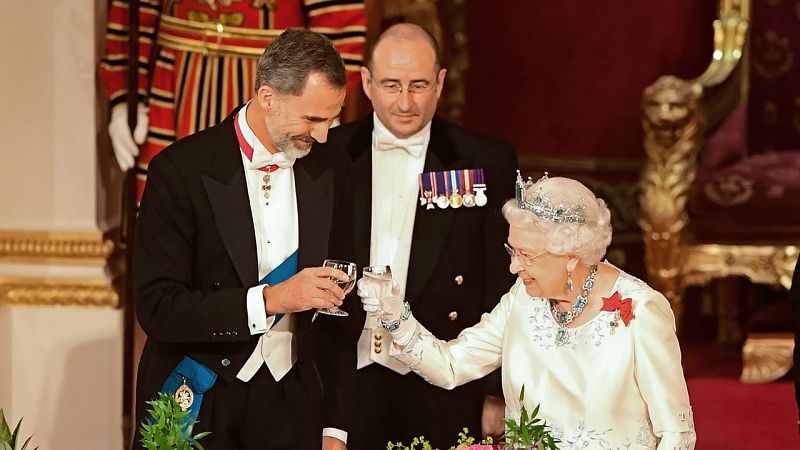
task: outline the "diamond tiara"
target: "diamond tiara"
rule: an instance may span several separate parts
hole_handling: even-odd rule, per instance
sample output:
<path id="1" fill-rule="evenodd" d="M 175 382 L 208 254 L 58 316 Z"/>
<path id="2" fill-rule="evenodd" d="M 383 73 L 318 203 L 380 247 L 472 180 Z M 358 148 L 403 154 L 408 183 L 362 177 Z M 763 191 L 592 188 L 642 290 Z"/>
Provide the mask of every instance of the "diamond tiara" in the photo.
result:
<path id="1" fill-rule="evenodd" d="M 582 200 L 576 204 L 568 207 L 562 203 L 554 205 L 540 187 L 534 197 L 532 202 L 525 200 L 525 194 L 527 189 L 537 183 L 547 180 L 548 176 L 547 171 L 535 184 L 530 176 L 524 182 L 519 170 L 517 170 L 516 191 L 516 201 L 519 208 L 531 211 L 538 218 L 556 223 L 562 223 L 581 224 L 585 223 L 585 207 Z"/>

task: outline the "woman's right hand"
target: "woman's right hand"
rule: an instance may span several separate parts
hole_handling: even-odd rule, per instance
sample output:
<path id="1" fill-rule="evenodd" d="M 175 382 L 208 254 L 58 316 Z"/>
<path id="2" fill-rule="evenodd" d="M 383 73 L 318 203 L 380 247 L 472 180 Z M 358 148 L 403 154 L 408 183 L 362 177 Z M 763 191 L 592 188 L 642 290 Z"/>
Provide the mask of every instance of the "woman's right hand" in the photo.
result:
<path id="1" fill-rule="evenodd" d="M 377 315 L 379 319 L 385 322 L 393 322 L 399 320 L 404 310 L 404 304 L 403 300 L 399 295 L 399 286 L 394 280 L 389 283 L 380 280 L 363 277 L 357 283 L 358 288 L 357 293 L 361 299 L 363 308 L 366 312 Z"/>

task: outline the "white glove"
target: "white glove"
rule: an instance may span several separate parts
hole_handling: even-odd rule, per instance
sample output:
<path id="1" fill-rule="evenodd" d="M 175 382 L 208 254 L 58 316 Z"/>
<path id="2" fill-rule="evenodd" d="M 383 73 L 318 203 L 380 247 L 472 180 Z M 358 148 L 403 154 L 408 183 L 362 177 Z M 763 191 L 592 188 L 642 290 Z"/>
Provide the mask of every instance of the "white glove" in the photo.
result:
<path id="1" fill-rule="evenodd" d="M 389 283 L 385 281 L 367 277 L 363 277 L 357 283 L 358 289 L 357 293 L 361 298 L 363 309 L 369 313 L 377 313 L 375 315 L 385 322 L 393 322 L 399 320 L 404 310 L 404 304 L 403 300 L 399 295 L 399 285 L 393 280 Z"/>
<path id="2" fill-rule="evenodd" d="M 358 282 L 358 289 L 357 293 L 361 298 L 363 309 L 367 312 L 377 317 L 385 323 L 390 323 L 400 321 L 399 326 L 391 332 L 394 345 L 401 349 L 412 340 L 417 328 L 417 320 L 411 315 L 404 320 L 400 319 L 405 311 L 405 303 L 399 293 L 400 289 L 395 281 L 388 282 L 368 277 L 362 277 Z"/>
<path id="3" fill-rule="evenodd" d="M 135 159 L 139 154 L 139 145 L 143 144 L 147 135 L 149 118 L 148 115 L 149 109 L 145 106 L 140 104 L 137 108 L 137 123 L 132 135 L 128 125 L 127 112 L 127 105 L 120 104 L 113 107 L 110 118 L 108 130 L 111 140 L 114 153 L 120 168 L 124 171 L 131 169 L 135 163 Z"/>

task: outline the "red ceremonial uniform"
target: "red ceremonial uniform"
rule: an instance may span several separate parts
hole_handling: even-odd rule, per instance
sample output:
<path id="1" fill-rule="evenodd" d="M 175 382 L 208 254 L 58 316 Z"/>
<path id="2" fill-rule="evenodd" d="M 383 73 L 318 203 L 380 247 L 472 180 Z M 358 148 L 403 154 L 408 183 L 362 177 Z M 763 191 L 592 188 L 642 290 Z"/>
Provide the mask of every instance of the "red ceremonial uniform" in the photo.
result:
<path id="1" fill-rule="evenodd" d="M 287 28 L 305 27 L 323 34 L 332 40 L 344 60 L 348 74 L 348 93 L 358 87 L 366 33 L 366 18 L 363 0 L 140 0 L 139 10 L 138 71 L 138 89 L 139 103 L 149 106 L 149 131 L 138 161 L 137 172 L 137 204 L 143 192 L 149 161 L 161 150 L 176 140 L 220 122 L 238 105 L 248 100 L 254 94 L 255 72 L 258 59 L 271 40 Z M 100 75 L 112 107 L 127 101 L 128 29 L 128 0 L 111 0 L 106 35 L 106 54 L 100 64 Z"/>

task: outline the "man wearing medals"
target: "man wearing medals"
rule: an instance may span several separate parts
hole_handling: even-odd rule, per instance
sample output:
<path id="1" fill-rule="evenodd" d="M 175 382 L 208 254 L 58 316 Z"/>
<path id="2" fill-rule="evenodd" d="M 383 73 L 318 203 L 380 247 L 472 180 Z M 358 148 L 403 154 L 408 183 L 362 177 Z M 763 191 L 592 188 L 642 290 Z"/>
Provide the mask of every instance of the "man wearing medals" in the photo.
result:
<path id="1" fill-rule="evenodd" d="M 217 125 L 175 142 L 153 159 L 138 218 L 134 252 L 134 300 L 138 319 L 147 337 L 138 372 L 136 404 L 137 424 L 143 420 L 147 402 L 163 391 L 175 396 L 181 407 L 198 420 L 193 432 L 213 431 L 202 443 L 208 449 L 310 450 L 346 448 L 350 412 L 343 391 L 354 381 L 356 360 L 352 345 L 338 329 L 345 326 L 344 318 L 314 315 L 316 309 L 341 305 L 344 294 L 334 281 L 349 279 L 339 270 L 318 266 L 330 256 L 349 258 L 350 239 L 345 190 L 349 161 L 345 154 L 310 150 L 313 143 L 326 141 L 329 126 L 340 112 L 345 95 L 346 69 L 334 45 L 322 35 L 305 29 L 291 29 L 276 38 L 262 56 L 256 69 L 256 96 Z M 314 345 L 324 346 L 316 356 Z"/>
<path id="2" fill-rule="evenodd" d="M 348 72 L 348 92 L 357 88 L 366 32 L 364 0 L 140 0 L 138 11 L 138 96 L 137 127 L 133 134 L 128 128 L 126 107 L 129 45 L 129 0 L 112 0 L 109 5 L 104 57 L 100 64 L 99 73 L 112 109 L 109 131 L 114 152 L 120 167 L 125 171 L 137 165 L 137 202 L 141 200 L 150 160 L 159 152 L 174 141 L 220 122 L 236 107 L 248 99 L 254 90 L 254 74 L 257 61 L 266 46 L 284 30 L 293 27 L 305 27 L 323 34 L 334 42 L 344 61 Z"/>
<path id="3" fill-rule="evenodd" d="M 403 297 L 413 306 L 415 315 L 429 329 L 452 339 L 464 328 L 477 323 L 482 313 L 490 311 L 514 281 L 507 269 L 508 258 L 503 247 L 508 229 L 499 213 L 502 203 L 514 195 L 513 179 L 518 162 L 511 145 L 474 133 L 434 115 L 447 71 L 439 66 L 437 42 L 417 25 L 400 24 L 390 27 L 376 40 L 368 67 L 361 68 L 362 87 L 373 104 L 374 113 L 358 121 L 331 130 L 329 142 L 314 151 L 346 150 L 352 161 L 355 249 L 358 266 L 389 265 Z M 380 325 L 377 317 L 369 317 L 358 307 L 358 369 L 355 397 L 358 420 L 350 435 L 349 448 L 356 450 L 384 449 L 388 440 L 409 442 L 412 436 L 424 435 L 436 448 L 449 448 L 466 425 L 475 434 L 481 433 L 483 408 L 486 403 L 485 432 L 502 432 L 503 407 L 498 376 L 492 390 L 484 382 L 475 382 L 448 392 L 431 386 L 388 356 L 392 336 Z"/>

